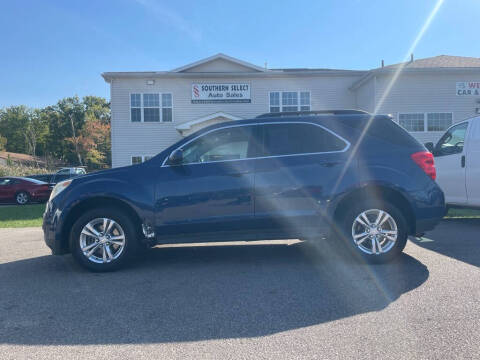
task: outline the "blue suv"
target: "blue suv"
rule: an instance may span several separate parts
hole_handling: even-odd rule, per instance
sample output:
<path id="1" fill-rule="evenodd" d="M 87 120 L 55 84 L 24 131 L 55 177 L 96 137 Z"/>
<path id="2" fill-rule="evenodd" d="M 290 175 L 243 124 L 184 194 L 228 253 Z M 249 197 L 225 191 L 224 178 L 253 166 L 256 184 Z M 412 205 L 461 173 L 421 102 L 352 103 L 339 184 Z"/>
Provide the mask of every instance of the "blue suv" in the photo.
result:
<path id="1" fill-rule="evenodd" d="M 331 240 L 372 262 L 383 262 L 392 259 L 404 249 L 408 235 L 416 235 L 433 228 L 445 214 L 444 195 L 435 181 L 436 174 L 432 155 L 416 140 L 387 116 L 374 116 L 356 109 L 319 112 L 266 114 L 254 119 L 216 124 L 183 139 L 142 164 L 113 169 L 68 180 L 57 184 L 52 193 L 44 214 L 43 228 L 46 242 L 54 254 L 71 253 L 80 264 L 94 271 L 106 271 L 115 269 L 126 263 L 138 250 L 159 244 L 218 241 L 285 239 L 317 239 L 326 234 L 335 233 Z"/>

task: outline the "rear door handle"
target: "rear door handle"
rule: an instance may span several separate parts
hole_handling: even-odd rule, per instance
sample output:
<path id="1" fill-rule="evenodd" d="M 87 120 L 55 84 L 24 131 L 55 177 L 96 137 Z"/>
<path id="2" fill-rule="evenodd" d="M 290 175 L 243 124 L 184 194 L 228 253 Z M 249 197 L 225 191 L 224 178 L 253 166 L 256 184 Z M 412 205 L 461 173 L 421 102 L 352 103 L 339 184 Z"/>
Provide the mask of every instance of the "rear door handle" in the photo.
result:
<path id="1" fill-rule="evenodd" d="M 247 170 L 246 171 L 236 172 L 231 173 L 227 174 L 228 176 L 237 177 L 238 177 L 249 174 L 251 172 Z"/>
<path id="2" fill-rule="evenodd" d="M 321 163 L 321 166 L 326 167 L 331 167 L 341 164 L 341 162 L 335 161 L 331 162 L 325 162 Z"/>
<path id="3" fill-rule="evenodd" d="M 461 167 L 464 168 L 465 166 L 465 155 L 462 155 L 461 160 Z"/>

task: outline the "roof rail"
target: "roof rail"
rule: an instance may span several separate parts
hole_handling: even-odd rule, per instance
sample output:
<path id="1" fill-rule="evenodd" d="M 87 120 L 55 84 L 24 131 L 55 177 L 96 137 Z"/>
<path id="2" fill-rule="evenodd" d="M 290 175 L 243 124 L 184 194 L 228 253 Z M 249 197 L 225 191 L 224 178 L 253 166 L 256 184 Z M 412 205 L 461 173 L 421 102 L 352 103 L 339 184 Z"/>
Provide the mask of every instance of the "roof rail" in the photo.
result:
<path id="1" fill-rule="evenodd" d="M 361 114 L 365 115 L 370 113 L 362 110 L 348 109 L 340 109 L 338 110 L 327 110 L 305 111 L 283 112 L 268 113 L 262 114 L 255 118 L 277 117 L 300 116 L 305 115 L 309 116 L 329 114 L 332 115 L 346 115 Z"/>

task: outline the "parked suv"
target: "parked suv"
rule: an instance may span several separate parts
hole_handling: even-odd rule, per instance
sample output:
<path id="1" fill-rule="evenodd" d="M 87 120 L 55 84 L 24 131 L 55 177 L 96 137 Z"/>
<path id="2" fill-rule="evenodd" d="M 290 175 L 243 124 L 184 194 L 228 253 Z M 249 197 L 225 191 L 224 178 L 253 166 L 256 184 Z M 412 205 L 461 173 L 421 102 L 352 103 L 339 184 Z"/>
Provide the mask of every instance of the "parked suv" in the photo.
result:
<path id="1" fill-rule="evenodd" d="M 368 261 L 381 262 L 390 260 L 402 251 L 409 236 L 432 229 L 444 215 L 444 195 L 435 182 L 435 170 L 432 154 L 387 116 L 371 116 L 363 111 L 337 111 L 274 115 L 268 114 L 255 119 L 223 123 L 211 126 L 181 140 L 144 163 L 87 175 L 56 184 L 46 208 L 43 226 L 46 242 L 55 255 L 71 252 L 79 263 L 94 271 L 112 270 L 122 265 L 140 248 L 157 244 L 173 243 L 297 238 L 314 239 L 333 229 L 337 235 L 332 239 L 340 246 L 346 246 Z"/>

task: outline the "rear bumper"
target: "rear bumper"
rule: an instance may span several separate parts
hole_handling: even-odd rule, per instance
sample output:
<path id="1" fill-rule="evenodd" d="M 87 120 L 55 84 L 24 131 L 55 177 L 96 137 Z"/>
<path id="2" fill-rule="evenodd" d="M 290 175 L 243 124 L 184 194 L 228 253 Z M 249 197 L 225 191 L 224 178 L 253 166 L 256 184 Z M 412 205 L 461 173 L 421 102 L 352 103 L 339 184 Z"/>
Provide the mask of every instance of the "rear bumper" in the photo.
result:
<path id="1" fill-rule="evenodd" d="M 447 214 L 447 209 L 445 205 L 445 201 L 443 192 L 435 182 L 432 182 L 431 186 L 425 191 L 420 194 L 415 194 L 413 205 L 416 219 L 412 235 L 420 234 L 433 229 L 443 218 Z"/>
<path id="2" fill-rule="evenodd" d="M 416 222 L 415 234 L 411 235 L 416 235 L 425 233 L 427 231 L 433 230 L 440 221 L 441 221 L 443 217 L 444 216 L 430 219 L 420 220 Z"/>

